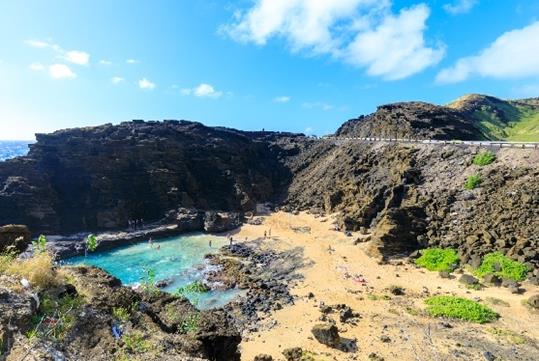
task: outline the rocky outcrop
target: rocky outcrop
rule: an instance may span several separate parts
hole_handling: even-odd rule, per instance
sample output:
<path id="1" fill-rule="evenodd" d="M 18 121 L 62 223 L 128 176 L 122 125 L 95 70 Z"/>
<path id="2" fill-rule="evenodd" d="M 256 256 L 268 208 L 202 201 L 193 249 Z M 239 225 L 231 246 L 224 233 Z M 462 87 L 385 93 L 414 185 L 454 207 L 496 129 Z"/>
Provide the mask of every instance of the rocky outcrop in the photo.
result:
<path id="1" fill-rule="evenodd" d="M 8 225 L 0 227 L 0 254 L 7 252 L 12 252 L 17 254 L 25 251 L 31 242 L 31 234 L 29 230 L 26 226 L 22 225 Z"/>
<path id="2" fill-rule="evenodd" d="M 163 218 L 168 211 L 179 207 L 194 208 L 205 211 L 216 210 L 241 212 L 255 210 L 256 204 L 270 201 L 289 182 L 291 175 L 278 158 L 291 151 L 275 145 L 275 139 L 302 137 L 298 135 L 262 132 L 244 132 L 223 128 L 207 127 L 199 123 L 183 121 L 148 122 L 134 121 L 120 124 L 58 131 L 51 134 L 37 134 L 37 143 L 33 144 L 27 156 L 0 162 L 0 220 L 4 223 L 26 224 L 35 232 L 60 233 L 67 234 L 84 230 L 107 230 L 127 227 L 129 220 L 144 219 L 145 223 Z"/>
<path id="3" fill-rule="evenodd" d="M 408 253 L 413 249 L 432 246 L 452 247 L 458 249 L 463 261 L 468 262 L 494 250 L 499 250 L 513 258 L 537 268 L 539 264 L 537 249 L 539 239 L 535 231 L 539 226 L 538 188 L 539 170 L 539 153 L 532 150 L 498 150 L 496 162 L 486 167 L 475 166 L 472 161 L 478 149 L 453 146 L 440 147 L 425 145 L 414 146 L 352 143 L 337 144 L 327 141 L 312 146 L 297 157 L 290 158 L 288 164 L 295 175 L 282 208 L 286 210 L 308 210 L 314 213 L 338 213 L 338 227 L 343 230 L 370 229 L 372 241 L 370 248 L 372 256 L 381 257 Z M 471 174 L 479 174 L 482 180 L 481 187 L 471 191 L 464 188 L 465 181 Z"/>
<path id="4" fill-rule="evenodd" d="M 407 102 L 384 105 L 379 107 L 375 113 L 347 121 L 336 132 L 337 136 L 371 137 L 428 139 L 449 140 L 476 140 L 485 137 L 472 119 L 468 118 L 459 111 L 454 109 L 422 102 Z"/>
<path id="5" fill-rule="evenodd" d="M 222 312 L 216 311 L 199 312 L 185 299 L 156 291 L 134 290 L 122 286 L 119 280 L 96 268 L 80 267 L 67 267 L 62 270 L 72 284 L 63 284 L 39 292 L 41 306 L 37 307 L 35 299 L 26 291 L 22 292 L 16 288 L 17 280 L 4 276 L 0 276 L 0 340 L 3 346 L 1 359 L 18 360 L 25 358 L 38 360 L 53 359 L 80 360 L 105 360 L 118 359 L 122 354 L 126 358 L 136 358 L 148 360 L 202 360 L 220 361 L 239 360 L 238 346 L 241 338 Z M 36 337 L 31 340 L 24 335 L 30 330 L 39 330 Z M 31 323 L 35 318 L 42 319 L 41 323 Z M 70 307 L 55 306 L 68 303 Z M 122 310 L 124 316 L 119 316 L 118 310 Z M 61 327 L 62 333 L 53 327 Z M 190 327 L 186 328 L 187 321 Z"/>

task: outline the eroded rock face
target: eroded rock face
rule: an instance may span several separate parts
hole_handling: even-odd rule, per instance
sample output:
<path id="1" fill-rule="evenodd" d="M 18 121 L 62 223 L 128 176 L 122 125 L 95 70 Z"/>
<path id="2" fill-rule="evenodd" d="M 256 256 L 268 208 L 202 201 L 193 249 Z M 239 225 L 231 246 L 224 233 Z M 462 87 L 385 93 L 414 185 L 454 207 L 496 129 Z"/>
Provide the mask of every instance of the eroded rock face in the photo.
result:
<path id="1" fill-rule="evenodd" d="M 6 223 L 26 224 L 35 232 L 43 232 L 67 234 L 84 230 L 105 230 L 127 227 L 128 220 L 142 219 L 146 222 L 163 218 L 169 210 L 181 207 L 203 210 L 244 211 L 254 210 L 257 204 L 271 201 L 280 188 L 290 180 L 290 173 L 279 161 L 280 153 L 289 151 L 271 145 L 274 137 L 297 137 L 293 135 L 264 132 L 243 132 L 229 129 L 206 127 L 199 123 L 184 121 L 147 122 L 135 121 L 120 124 L 60 131 L 50 134 L 37 134 L 37 143 L 32 145 L 28 156 L 0 163 L 0 219 Z"/>
<path id="2" fill-rule="evenodd" d="M 0 338 L 3 354 L 9 360 L 21 360 L 26 353 L 30 359 L 41 360 L 109 360 L 117 358 L 121 349 L 125 351 L 125 338 L 115 336 L 112 328 L 120 322 L 114 314 L 114 310 L 122 309 L 127 316 L 121 323 L 122 335 L 139 335 L 145 343 L 144 349 L 136 351 L 134 357 L 146 360 L 193 360 L 230 361 L 239 360 L 238 346 L 241 341 L 240 335 L 222 311 L 211 311 L 199 312 L 185 299 L 156 291 L 149 293 L 121 286 L 119 280 L 96 268 L 88 267 L 65 267 L 63 270 L 73 284 L 62 284 L 39 292 L 39 298 L 53 304 L 55 300 L 83 295 L 81 305 L 71 314 L 70 325 L 61 339 L 54 339 L 41 335 L 30 344 L 30 340 L 22 335 L 35 326 L 31 321 L 39 313 L 34 298 L 29 294 L 17 290 L 18 280 L 8 276 L 0 276 Z M 184 326 L 189 319 L 191 323 L 188 331 Z"/>
<path id="3" fill-rule="evenodd" d="M 22 225 L 8 225 L 0 227 L 0 254 L 5 252 L 10 251 L 17 253 L 21 253 L 25 251 L 31 242 L 31 234 L 29 230 L 26 226 Z"/>

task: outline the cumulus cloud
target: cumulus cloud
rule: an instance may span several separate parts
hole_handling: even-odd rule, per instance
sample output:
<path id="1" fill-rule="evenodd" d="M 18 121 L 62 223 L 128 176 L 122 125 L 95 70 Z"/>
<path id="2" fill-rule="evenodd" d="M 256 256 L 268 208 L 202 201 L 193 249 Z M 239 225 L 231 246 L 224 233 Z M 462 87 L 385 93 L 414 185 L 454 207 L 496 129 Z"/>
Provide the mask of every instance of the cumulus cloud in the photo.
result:
<path id="1" fill-rule="evenodd" d="M 221 97 L 224 93 L 221 91 L 217 91 L 211 84 L 202 83 L 194 88 L 185 88 L 180 91 L 182 95 L 193 95 L 197 97 L 206 98 L 211 98 L 215 99 Z"/>
<path id="2" fill-rule="evenodd" d="M 480 1 L 478 0 L 457 0 L 452 3 L 448 3 L 443 6 L 444 10 L 449 13 L 454 15 L 467 13 Z"/>
<path id="3" fill-rule="evenodd" d="M 76 78 L 76 75 L 67 65 L 63 64 L 54 64 L 49 66 L 48 71 L 49 69 L 49 75 L 54 79 L 71 79 Z"/>
<path id="4" fill-rule="evenodd" d="M 73 51 L 68 51 L 61 57 L 64 59 L 69 62 L 79 65 L 88 65 L 90 57 L 90 54 L 87 53 L 83 51 L 71 50 Z"/>
<path id="5" fill-rule="evenodd" d="M 29 65 L 29 69 L 33 71 L 41 71 L 45 70 L 45 66 L 42 64 L 37 62 Z"/>
<path id="6" fill-rule="evenodd" d="M 276 103 L 288 103 L 291 99 L 291 97 L 287 96 L 281 96 L 274 98 L 273 102 L 274 101 Z"/>
<path id="7" fill-rule="evenodd" d="M 513 79 L 534 76 L 539 76 L 539 20 L 526 27 L 510 31 L 503 34 L 499 37 L 491 44 L 476 55 L 462 58 L 457 61 L 453 66 L 444 69 L 438 73 L 436 80 L 440 83 L 455 83 L 463 81 L 474 75 L 478 75 L 484 77 L 490 77 L 500 79 Z"/>
<path id="8" fill-rule="evenodd" d="M 359 33 L 349 46 L 347 60 L 352 63 L 366 67 L 368 75 L 379 76 L 389 80 L 398 80 L 417 73 L 431 65 L 439 62 L 444 54 L 444 48 L 430 48 L 425 46 L 423 35 L 426 26 L 425 22 L 430 12 L 426 5 L 419 5 L 402 11 L 397 16 L 389 15 L 384 18 L 383 22 L 374 29 Z"/>
<path id="9" fill-rule="evenodd" d="M 111 78 L 111 80 L 112 84 L 116 85 L 124 82 L 126 80 L 122 77 L 118 76 L 115 76 Z M 140 83 L 139 81 L 139 85 L 140 87 Z"/>
<path id="10" fill-rule="evenodd" d="M 153 90 L 156 86 L 156 84 L 145 78 L 144 78 L 140 80 L 139 79 L 138 84 L 140 89 L 149 90 Z"/>
<path id="11" fill-rule="evenodd" d="M 220 29 L 233 39 L 240 42 L 250 42 L 263 46 L 272 38 L 278 37 L 285 39 L 294 51 L 303 50 L 313 54 L 326 54 L 347 63 L 367 69 L 368 74 L 391 80 L 401 79 L 419 72 L 426 68 L 439 62 L 444 54 L 443 46 L 431 47 L 427 46 L 424 37 L 426 22 L 430 14 L 430 9 L 424 4 L 401 10 L 398 14 L 391 12 L 391 0 L 255 0 L 255 4 L 249 10 L 237 12 L 233 23 L 224 26 Z"/>
<path id="12" fill-rule="evenodd" d="M 135 59 L 127 59 L 126 62 L 128 64 L 135 64 L 139 63 L 139 61 Z"/>

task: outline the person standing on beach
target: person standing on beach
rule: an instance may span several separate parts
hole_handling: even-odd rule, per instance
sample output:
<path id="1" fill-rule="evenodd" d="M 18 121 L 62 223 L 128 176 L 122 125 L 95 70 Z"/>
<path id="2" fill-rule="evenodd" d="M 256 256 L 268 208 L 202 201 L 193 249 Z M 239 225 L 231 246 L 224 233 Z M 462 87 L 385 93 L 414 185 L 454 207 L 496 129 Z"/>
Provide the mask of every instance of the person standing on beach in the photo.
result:
<path id="1" fill-rule="evenodd" d="M 269 230 L 268 236 L 271 238 L 271 227 Z"/>
<path id="2" fill-rule="evenodd" d="M 264 231 L 264 239 L 268 238 L 267 237 L 267 231 Z"/>
<path id="3" fill-rule="evenodd" d="M 209 247 L 212 248 L 212 241 L 210 238 L 209 243 Z"/>

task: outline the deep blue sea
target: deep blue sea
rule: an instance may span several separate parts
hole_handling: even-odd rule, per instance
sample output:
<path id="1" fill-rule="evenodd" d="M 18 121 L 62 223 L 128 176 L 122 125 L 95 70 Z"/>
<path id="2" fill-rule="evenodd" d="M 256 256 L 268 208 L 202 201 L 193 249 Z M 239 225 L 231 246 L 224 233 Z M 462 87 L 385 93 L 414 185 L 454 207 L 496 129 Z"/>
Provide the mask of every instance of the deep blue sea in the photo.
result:
<path id="1" fill-rule="evenodd" d="M 96 266 L 105 270 L 119 279 L 126 285 L 133 286 L 143 282 L 149 269 L 155 272 L 155 281 L 167 280 L 171 283 L 162 290 L 173 293 L 179 288 L 192 282 L 202 280 L 204 275 L 211 267 L 204 261 L 204 255 L 216 252 L 224 245 L 228 243 L 226 238 L 200 234 L 200 235 L 193 234 L 167 238 L 155 241 L 152 247 L 146 242 L 142 242 L 107 251 L 92 253 L 85 256 L 76 257 L 65 260 L 66 264 L 83 264 Z M 219 291 L 215 290 L 201 294 L 186 296 L 196 302 L 198 309 L 207 309 L 220 307 L 229 302 L 241 292 L 237 290 L 227 290 Z M 211 239 L 212 247 L 208 246 Z"/>
<path id="2" fill-rule="evenodd" d="M 18 156 L 22 156 L 27 154 L 29 149 L 28 145 L 32 141 L 10 141 L 0 140 L 0 161 L 4 161 L 4 160 L 13 158 Z"/>

